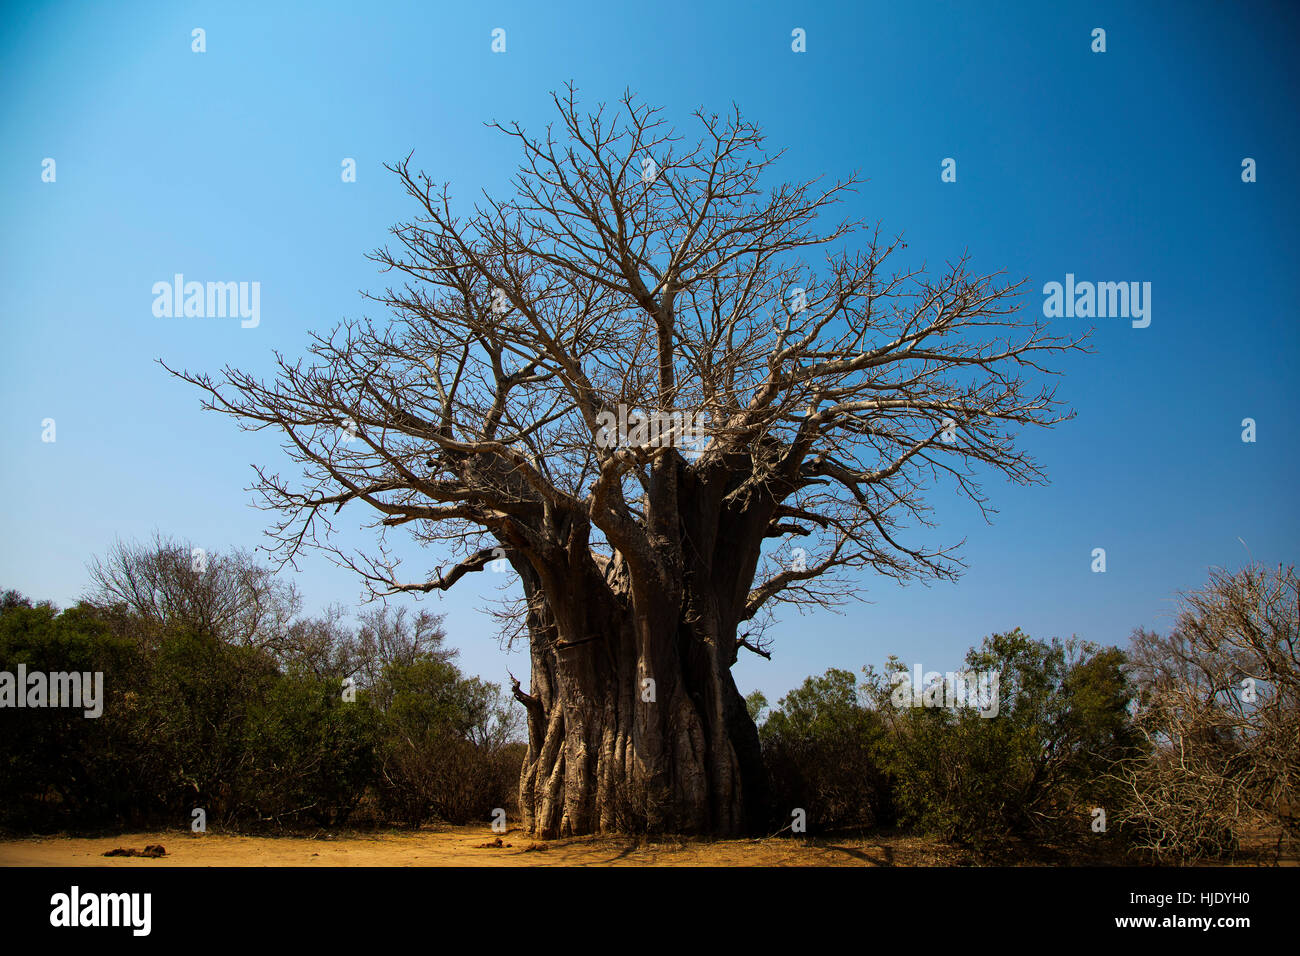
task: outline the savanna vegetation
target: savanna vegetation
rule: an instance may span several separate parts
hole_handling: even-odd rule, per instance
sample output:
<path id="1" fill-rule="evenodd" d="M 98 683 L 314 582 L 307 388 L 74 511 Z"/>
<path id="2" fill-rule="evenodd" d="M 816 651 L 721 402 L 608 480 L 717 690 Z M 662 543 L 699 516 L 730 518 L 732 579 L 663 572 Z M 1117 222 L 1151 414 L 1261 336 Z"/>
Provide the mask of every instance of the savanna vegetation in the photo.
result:
<path id="1" fill-rule="evenodd" d="M 1126 650 L 1074 640 L 1037 641 L 1018 630 L 990 636 L 965 657 L 965 674 L 997 674 L 992 701 L 979 698 L 974 706 L 942 706 L 954 678 L 936 674 L 915 702 L 907 684 L 890 679 L 909 666 L 892 657 L 882 673 L 868 666 L 861 675 L 834 668 L 786 695 L 759 729 L 776 803 L 785 814 L 804 809 L 809 830 L 894 827 L 936 835 L 987 856 L 1004 854 L 1008 847 L 1108 843 L 1111 854 L 1165 862 L 1232 859 L 1268 840 L 1274 859 L 1295 852 L 1300 820 L 1294 795 L 1300 763 L 1300 659 L 1297 655 L 1300 586 L 1293 568 L 1247 567 L 1236 573 L 1213 571 L 1208 585 L 1183 597 L 1182 609 L 1169 635 L 1138 628 Z M 750 713 L 759 717 L 768 702 L 758 693 L 749 697 Z"/>
<path id="2" fill-rule="evenodd" d="M 104 672 L 103 715 L 91 720 L 72 708 L 6 709 L 0 740 L 0 825 L 11 831 L 83 830 L 139 825 L 184 827 L 201 807 L 209 825 L 229 831 L 489 821 L 496 807 L 519 820 L 518 783 L 527 765 L 520 708 L 498 685 L 461 673 L 438 616 L 375 607 L 349 626 L 340 608 L 304 617 L 299 597 L 245 552 L 199 557 L 189 546 L 159 539 L 147 546 L 123 545 L 91 565 L 91 586 L 77 606 L 62 611 L 9 590 L 0 605 L 0 670 Z M 1250 566 L 1236 573 L 1214 572 L 1207 586 L 1188 595 L 1170 634 L 1138 629 L 1125 650 L 1073 639 L 1042 641 L 1015 629 L 984 638 L 955 673 L 914 675 L 903 659 L 810 677 L 773 706 L 756 690 L 744 702 L 758 729 L 768 793 L 761 832 L 820 836 L 848 832 L 927 835 L 989 860 L 1040 847 L 1103 849 L 1108 858 L 1176 862 L 1235 859 L 1267 839 L 1275 858 L 1295 850 L 1300 821 L 1293 795 L 1300 765 L 1298 625 L 1300 585 L 1293 569 Z"/>
<path id="3" fill-rule="evenodd" d="M 522 752 L 517 709 L 496 685 L 460 673 L 437 616 L 376 609 L 361 614 L 359 627 L 347 627 L 338 608 L 317 617 L 302 616 L 300 599 L 246 553 L 201 556 L 188 546 L 160 540 L 149 546 L 123 545 L 91 567 L 93 585 L 81 603 L 62 611 L 8 590 L 0 610 L 0 670 L 103 672 L 102 714 L 94 720 L 71 708 L 5 709 L 0 737 L 0 824 L 11 830 L 79 830 L 128 825 L 190 826 L 194 809 L 202 809 L 209 828 L 300 828 L 364 822 L 416 825 L 435 818 L 455 822 L 486 819 L 495 807 L 512 808 Z"/>

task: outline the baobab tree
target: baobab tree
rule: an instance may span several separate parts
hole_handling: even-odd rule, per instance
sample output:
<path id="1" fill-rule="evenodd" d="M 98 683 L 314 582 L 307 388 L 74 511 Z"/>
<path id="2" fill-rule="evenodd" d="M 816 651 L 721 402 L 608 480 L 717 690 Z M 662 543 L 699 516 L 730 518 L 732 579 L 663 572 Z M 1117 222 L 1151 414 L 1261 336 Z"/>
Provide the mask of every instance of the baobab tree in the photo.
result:
<path id="1" fill-rule="evenodd" d="M 529 747 L 519 786 L 525 827 L 542 837 L 621 829 L 733 834 L 765 823 L 765 785 L 757 732 L 730 672 L 741 650 L 770 655 L 765 629 L 779 604 L 822 605 L 854 596 L 868 570 L 899 580 L 953 577 L 961 568 L 952 546 L 929 547 L 909 539 L 931 520 L 922 493 L 945 479 L 984 510 L 983 471 L 1024 483 L 1043 481 L 1041 470 L 1012 440 L 1022 425 L 1049 426 L 1069 416 L 1050 387 L 1030 384 L 1048 355 L 1081 345 L 1017 317 L 1018 284 L 969 272 L 964 256 L 935 276 L 886 264 L 904 244 L 851 217 L 818 224 L 851 193 L 858 179 L 765 186 L 779 157 L 739 112 L 694 114 L 694 139 L 679 135 L 635 96 L 584 113 L 571 89 L 553 96 L 560 120 L 538 137 L 515 125 L 492 124 L 523 154 L 510 194 L 455 212 L 449 190 L 401 160 L 390 167 L 419 211 L 370 256 L 400 280 L 372 299 L 386 308 L 386 321 L 350 320 L 312 341 L 310 362 L 279 360 L 274 382 L 226 367 L 220 375 L 176 373 L 205 390 L 204 407 L 235 415 L 245 428 L 278 428 L 303 478 L 290 481 L 259 467 L 256 487 L 279 516 L 270 532 L 286 559 L 312 544 L 358 572 L 375 595 L 444 590 L 495 562 L 506 561 L 522 582 L 518 624 L 531 652 L 531 686 L 513 690 L 527 712 Z M 330 538 L 336 514 L 348 505 L 373 508 L 378 544 L 372 553 L 345 552 Z M 443 565 L 410 581 L 384 542 L 394 527 L 447 555 Z"/>

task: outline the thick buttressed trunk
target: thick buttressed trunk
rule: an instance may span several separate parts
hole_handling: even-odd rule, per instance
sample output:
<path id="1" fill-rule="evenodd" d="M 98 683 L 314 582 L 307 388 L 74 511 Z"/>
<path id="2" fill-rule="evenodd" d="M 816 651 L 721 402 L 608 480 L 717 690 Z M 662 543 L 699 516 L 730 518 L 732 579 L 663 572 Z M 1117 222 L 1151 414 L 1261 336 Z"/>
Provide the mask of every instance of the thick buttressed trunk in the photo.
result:
<path id="1" fill-rule="evenodd" d="M 528 712 L 529 750 L 521 773 L 520 800 L 525 828 L 543 838 L 602 832 L 661 832 L 732 835 L 758 831 L 767 820 L 767 784 L 756 727 L 730 674 L 736 655 L 736 624 L 718 612 L 717 574 L 709 573 L 707 589 L 694 589 L 691 568 L 682 577 L 682 587 L 655 594 L 637 610 L 628 571 L 619 555 L 602 567 L 575 554 L 562 573 L 551 566 L 544 575 L 521 562 L 520 570 L 530 607 L 528 618 L 532 672 L 530 693 L 516 692 Z"/>
<path id="2" fill-rule="evenodd" d="M 687 625 L 655 627 L 653 621 L 634 622 L 630 612 L 604 608 L 576 610 L 587 632 L 566 633 L 546 606 L 529 613 L 533 681 L 528 701 L 529 751 L 521 774 L 520 801 L 526 829 L 544 838 L 600 832 L 665 832 L 734 835 L 761 827 L 766 809 L 766 787 L 757 732 L 727 666 L 718 666 L 712 647 L 702 645 Z"/>

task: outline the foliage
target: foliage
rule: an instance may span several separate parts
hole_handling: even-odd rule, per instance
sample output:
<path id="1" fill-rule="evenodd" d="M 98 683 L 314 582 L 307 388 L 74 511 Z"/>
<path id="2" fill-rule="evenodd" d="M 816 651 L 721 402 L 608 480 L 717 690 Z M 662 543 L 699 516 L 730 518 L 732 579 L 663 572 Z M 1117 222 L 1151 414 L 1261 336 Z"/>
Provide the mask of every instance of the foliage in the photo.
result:
<path id="1" fill-rule="evenodd" d="M 1116 806 L 1115 788 L 1104 779 L 1107 768 L 1136 751 L 1136 737 L 1127 718 L 1131 692 L 1123 672 L 1124 655 L 1117 650 L 1075 640 L 1039 642 L 1017 629 L 989 637 L 965 657 L 966 671 L 987 676 L 992 699 L 978 701 L 995 707 L 898 706 L 898 687 L 890 692 L 881 675 L 869 674 L 874 695 L 889 726 L 900 818 L 905 823 L 982 849 L 1010 835 L 1084 832 L 1091 807 Z M 897 672 L 896 659 L 891 659 L 890 673 Z"/>
<path id="2" fill-rule="evenodd" d="M 802 686 L 786 695 L 759 731 L 770 776 L 775 806 L 788 822 L 792 809 L 804 808 L 811 831 L 845 826 L 889 824 L 893 818 L 892 783 L 886 766 L 885 727 L 880 715 L 860 702 L 854 673 L 833 668 L 820 677 L 809 677 Z"/>
<path id="3" fill-rule="evenodd" d="M 1117 650 L 1077 641 L 1035 641 L 1018 630 L 991 636 L 966 656 L 966 671 L 990 674 L 984 717 L 979 707 L 913 706 L 894 677 L 903 667 L 892 657 L 883 675 L 868 666 L 861 685 L 849 671 L 832 669 L 785 696 L 761 729 L 764 753 L 779 808 L 805 808 L 810 830 L 843 826 L 886 826 L 895 823 L 981 848 L 1013 834 L 1086 832 L 1090 807 L 1116 807 L 1119 789 L 1106 771 L 1138 751 L 1138 738 L 1127 717 L 1131 692 L 1123 671 L 1124 656 Z"/>
<path id="4" fill-rule="evenodd" d="M 380 761 L 380 802 L 389 816 L 415 826 L 435 816 L 456 823 L 489 818 L 494 808 L 516 808 L 519 765 L 517 748 L 506 749 L 517 730 L 517 719 L 502 699 L 499 688 L 475 678 L 464 678 L 450 662 L 425 655 L 405 664 L 391 664 L 385 671 L 376 695 L 387 701 Z"/>
<path id="5" fill-rule="evenodd" d="M 84 708 L 42 707 L 0 709 L 0 824 L 11 829 L 89 829 L 123 825 L 189 826 L 192 809 L 203 808 L 209 827 L 336 825 L 347 821 L 368 794 L 398 822 L 487 820 L 495 806 L 511 807 L 521 761 L 518 712 L 495 685 L 459 673 L 437 616 L 379 609 L 361 615 L 361 627 L 353 632 L 334 608 L 319 618 L 286 618 L 293 595 L 241 552 L 232 558 L 208 554 L 206 572 L 192 572 L 190 546 L 157 539 L 156 549 L 120 543 L 106 561 L 96 561 L 92 600 L 63 611 L 8 590 L 0 601 L 0 671 L 102 673 L 102 715 L 86 718 Z"/>

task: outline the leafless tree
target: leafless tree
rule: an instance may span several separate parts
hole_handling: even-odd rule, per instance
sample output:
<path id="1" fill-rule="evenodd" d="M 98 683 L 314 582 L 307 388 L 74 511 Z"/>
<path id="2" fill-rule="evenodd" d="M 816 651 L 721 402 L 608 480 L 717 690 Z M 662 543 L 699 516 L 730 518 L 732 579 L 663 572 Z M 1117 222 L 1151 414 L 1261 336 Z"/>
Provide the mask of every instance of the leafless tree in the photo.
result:
<path id="1" fill-rule="evenodd" d="M 405 608 L 374 607 L 360 614 L 360 627 L 355 639 L 355 673 L 361 686 L 371 688 L 384 699 L 377 702 L 382 709 L 387 707 L 387 693 L 381 680 L 385 669 L 391 666 L 406 667 L 420 658 L 450 663 L 458 656 L 458 650 L 445 646 L 447 636 L 443 624 L 443 616 L 421 611 L 412 618 Z"/>
<path id="2" fill-rule="evenodd" d="M 362 668 L 361 651 L 357 635 L 348 623 L 345 609 L 340 604 L 325 608 L 319 616 L 299 617 L 289 623 L 277 645 L 277 660 L 283 668 L 309 674 L 318 679 L 335 679 L 356 678 Z"/>
<path id="3" fill-rule="evenodd" d="M 94 558 L 89 565 L 91 584 L 85 599 L 98 606 L 123 608 L 150 626 L 186 627 L 215 640 L 273 650 L 282 642 L 289 622 L 301 609 L 301 600 L 292 584 L 276 578 L 271 569 L 258 563 L 249 551 L 237 550 L 224 554 L 194 548 L 156 533 L 150 543 L 116 541 L 105 558 Z"/>
<path id="4" fill-rule="evenodd" d="M 1133 634 L 1131 660 L 1140 694 L 1136 720 L 1151 746 L 1151 756 L 1126 766 L 1123 777 L 1133 798 L 1127 815 L 1143 844 L 1158 853 L 1181 859 L 1232 854 L 1249 831 L 1263 827 L 1278 832 L 1280 841 L 1300 836 L 1300 807 L 1294 799 L 1300 776 L 1300 583 L 1293 568 L 1269 569 L 1253 564 L 1234 574 L 1217 568 L 1206 586 L 1185 596 L 1175 627 L 1167 637 L 1141 628 Z"/>
<path id="5" fill-rule="evenodd" d="M 272 531 L 288 560 L 311 543 L 361 574 L 376 594 L 439 591 L 503 558 L 521 578 L 532 669 L 530 690 L 514 687 L 528 714 L 530 746 L 520 783 L 525 825 L 542 836 L 627 827 L 727 834 L 757 825 L 766 798 L 757 733 L 729 672 L 741 649 L 771 651 L 760 631 L 779 602 L 818 606 L 852 596 L 863 568 L 899 580 L 956 575 L 955 545 L 931 547 L 904 539 L 931 522 L 923 492 L 942 479 L 987 510 L 979 479 L 989 472 L 1026 484 L 1044 476 L 1013 439 L 1021 425 L 1051 425 L 1068 416 L 1050 387 L 1030 384 L 1049 357 L 1081 345 L 1017 316 L 1018 285 L 969 271 L 964 256 L 934 276 L 886 264 L 904 245 L 851 218 L 818 227 L 858 180 L 766 185 L 778 157 L 739 112 L 695 114 L 698 136 L 688 141 L 632 95 L 585 115 L 571 89 L 555 97 L 560 123 L 538 138 L 516 125 L 496 126 L 523 156 L 509 199 L 486 197 L 470 211 L 453 211 L 449 190 L 402 161 L 392 167 L 418 210 L 372 258 L 403 281 L 372 298 L 392 313 L 391 321 L 352 320 L 315 339 L 308 362 L 281 357 L 272 383 L 237 370 L 177 374 L 206 391 L 204 406 L 237 416 L 244 428 L 280 428 L 302 480 L 258 469 L 258 489 L 280 516 Z M 400 527 L 458 560 L 409 580 L 383 541 L 368 555 L 335 546 L 331 521 L 349 503 L 368 506 L 382 530 Z M 637 425 L 634 413 L 663 415 L 663 428 Z M 707 440 L 692 446 L 689 422 L 703 422 Z"/>

